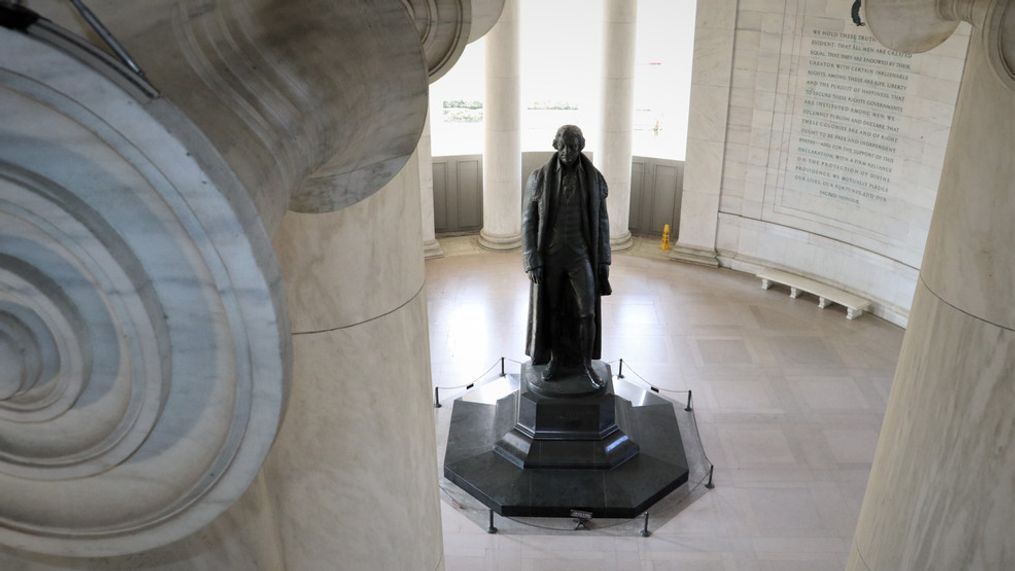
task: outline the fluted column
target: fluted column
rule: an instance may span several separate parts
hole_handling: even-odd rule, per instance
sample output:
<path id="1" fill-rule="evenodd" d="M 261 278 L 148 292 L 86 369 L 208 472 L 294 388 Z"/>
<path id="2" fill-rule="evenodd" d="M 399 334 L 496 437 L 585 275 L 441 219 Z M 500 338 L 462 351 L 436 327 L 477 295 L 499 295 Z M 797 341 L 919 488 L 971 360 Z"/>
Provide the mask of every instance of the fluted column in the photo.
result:
<path id="1" fill-rule="evenodd" d="M 1005 0 L 933 1 L 901 3 L 871 0 L 865 3 L 870 30 L 891 49 L 923 52 L 950 36 L 961 17 L 974 25 L 919 282 L 848 565 L 852 571 L 947 569 L 1014 569 L 1015 563 L 1015 404 L 1015 224 L 1015 163 L 1011 160 L 1015 131 L 1015 3 Z"/>
<path id="2" fill-rule="evenodd" d="M 633 243 L 629 227 L 631 187 L 632 139 L 634 73 L 637 8 L 637 0 L 603 0 L 603 40 L 601 94 L 601 132 L 594 156 L 610 190 L 607 202 L 610 219 L 610 242 L 614 250 L 629 248 Z"/>
<path id="3" fill-rule="evenodd" d="M 433 173 L 431 147 L 431 139 L 430 120 L 428 114 L 417 148 L 415 157 L 418 161 L 420 202 L 421 206 L 421 234 L 424 251 L 424 255 L 427 259 L 443 257 L 444 253 L 436 238 L 435 229 L 433 191 Z"/>
<path id="4" fill-rule="evenodd" d="M 511 249 L 520 245 L 521 220 L 520 216 L 521 198 L 520 91 L 519 14 L 519 0 L 506 0 L 500 19 L 486 37 L 486 90 L 484 112 L 485 141 L 483 159 L 483 227 L 480 234 L 480 244 L 491 249 Z"/>

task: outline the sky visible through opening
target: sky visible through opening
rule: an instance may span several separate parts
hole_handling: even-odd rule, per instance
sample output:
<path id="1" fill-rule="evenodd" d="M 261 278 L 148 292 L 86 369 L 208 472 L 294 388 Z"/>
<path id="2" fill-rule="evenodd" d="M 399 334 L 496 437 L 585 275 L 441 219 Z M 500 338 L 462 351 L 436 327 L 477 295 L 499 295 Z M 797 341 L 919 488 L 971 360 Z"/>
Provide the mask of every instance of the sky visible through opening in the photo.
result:
<path id="1" fill-rule="evenodd" d="M 586 134 L 590 149 L 594 149 L 599 136 L 602 54 L 602 0 L 520 0 L 522 151 L 550 151 L 553 134 L 561 124 L 578 124 Z M 680 160 L 685 158 L 695 11 L 695 0 L 638 0 L 638 15 L 635 68 L 633 131 L 633 155 Z M 483 150 L 483 103 L 485 99 L 485 39 L 469 44 L 454 68 L 430 87 L 430 106 L 433 156 L 480 154 Z"/>

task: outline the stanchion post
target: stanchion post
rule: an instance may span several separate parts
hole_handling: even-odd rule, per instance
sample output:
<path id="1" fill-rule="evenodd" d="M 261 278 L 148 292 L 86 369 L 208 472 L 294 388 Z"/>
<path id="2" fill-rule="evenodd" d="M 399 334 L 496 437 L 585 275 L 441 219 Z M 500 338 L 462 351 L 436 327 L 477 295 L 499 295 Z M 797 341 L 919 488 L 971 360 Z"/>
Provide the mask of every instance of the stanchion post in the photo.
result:
<path id="1" fill-rule="evenodd" d="M 618 378 L 622 379 L 624 378 L 623 369 L 623 358 L 619 359 L 619 363 Z"/>
<path id="2" fill-rule="evenodd" d="M 502 356 L 500 359 L 500 374 L 501 378 L 506 376 L 505 367 L 505 357 Z"/>
<path id="3" fill-rule="evenodd" d="M 642 537 L 650 537 L 651 533 L 648 528 L 649 524 L 649 514 L 647 511 L 644 515 L 644 524 L 643 528 L 640 533 Z"/>
<path id="4" fill-rule="evenodd" d="M 714 469 L 714 465 L 711 465 L 709 471 L 709 476 L 708 481 L 705 486 L 708 489 L 714 489 L 715 487 L 713 481 Z"/>
<path id="5" fill-rule="evenodd" d="M 685 409 L 685 412 L 690 412 L 693 410 L 692 405 L 692 398 L 693 392 L 692 390 L 688 390 L 687 404 Z"/>
<path id="6" fill-rule="evenodd" d="M 494 525 L 494 512 L 491 508 L 489 511 L 489 526 L 487 530 L 487 534 L 495 534 L 499 531 Z"/>
<path id="7" fill-rule="evenodd" d="M 439 387 L 434 387 L 434 408 L 441 408 L 442 406 L 439 399 Z"/>

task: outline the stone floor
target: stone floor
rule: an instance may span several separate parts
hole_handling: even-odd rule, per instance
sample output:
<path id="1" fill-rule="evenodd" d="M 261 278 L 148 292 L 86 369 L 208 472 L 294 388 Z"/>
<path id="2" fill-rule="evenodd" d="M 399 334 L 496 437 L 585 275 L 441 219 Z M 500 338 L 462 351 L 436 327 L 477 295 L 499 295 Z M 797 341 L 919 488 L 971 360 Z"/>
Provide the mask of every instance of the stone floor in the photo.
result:
<path id="1" fill-rule="evenodd" d="M 904 330 L 870 315 L 849 322 L 842 307 L 818 309 L 814 297 L 789 298 L 782 289 L 762 290 L 756 277 L 728 270 L 715 270 L 662 260 L 651 242 L 641 241 L 632 253 L 615 255 L 611 277 L 614 295 L 603 299 L 604 360 L 624 359 L 627 367 L 663 389 L 694 390 L 698 423 L 705 449 L 716 466 L 716 489 L 692 497 L 682 511 L 647 538 L 590 531 L 558 534 L 530 530 L 490 535 L 455 507 L 452 497 L 441 494 L 447 570 L 601 570 L 817 571 L 843 569 L 862 498 Z M 481 251 L 471 236 L 442 240 L 447 257 L 427 262 L 427 290 L 434 385 L 451 386 L 468 383 L 502 356 L 522 361 L 529 288 L 517 252 L 499 253 Z"/>

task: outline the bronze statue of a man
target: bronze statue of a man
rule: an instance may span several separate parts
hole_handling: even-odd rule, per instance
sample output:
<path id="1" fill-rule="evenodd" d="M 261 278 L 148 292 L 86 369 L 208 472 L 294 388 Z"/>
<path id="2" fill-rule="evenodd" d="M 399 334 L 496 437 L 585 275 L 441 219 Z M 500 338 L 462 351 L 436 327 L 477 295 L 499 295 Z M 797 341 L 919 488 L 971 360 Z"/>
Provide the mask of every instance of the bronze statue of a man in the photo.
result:
<path id="1" fill-rule="evenodd" d="M 606 208 L 607 186 L 603 176 L 581 152 L 586 143 L 580 128 L 567 124 L 558 130 L 552 144 L 556 152 L 546 165 L 532 172 L 527 181 L 522 206 L 523 265 L 531 280 L 528 331 L 526 350 L 534 365 L 547 364 L 542 374 L 543 381 L 551 381 L 566 371 L 575 370 L 595 386 L 602 386 L 606 380 L 596 379 L 591 360 L 601 358 L 601 311 L 600 296 L 612 293 L 608 279 L 611 260 L 608 217 Z"/>

